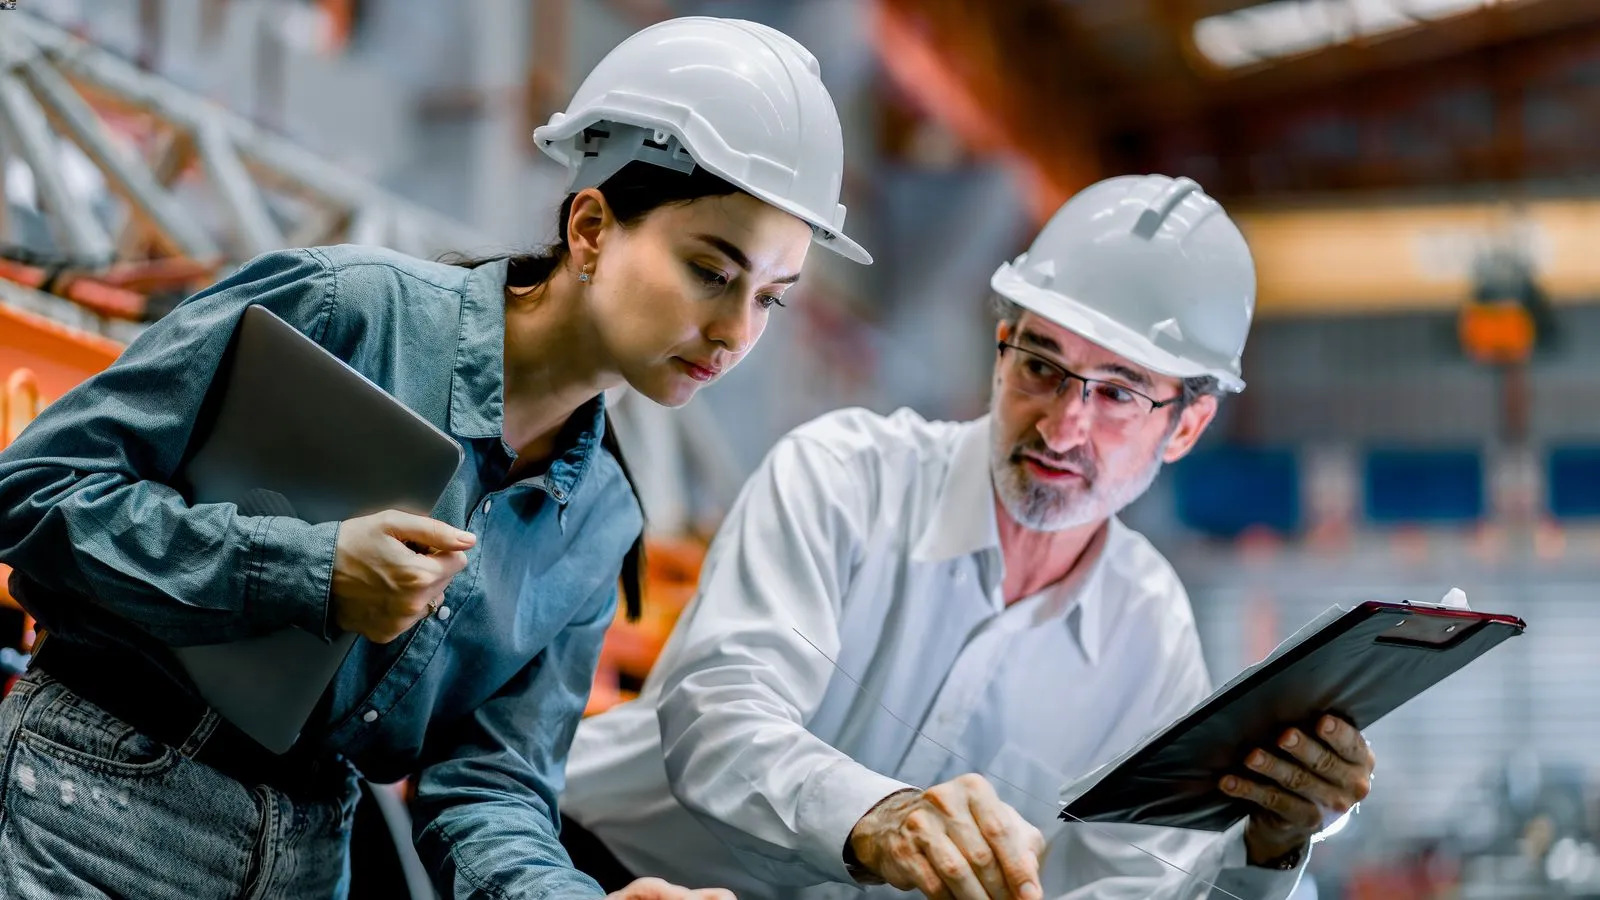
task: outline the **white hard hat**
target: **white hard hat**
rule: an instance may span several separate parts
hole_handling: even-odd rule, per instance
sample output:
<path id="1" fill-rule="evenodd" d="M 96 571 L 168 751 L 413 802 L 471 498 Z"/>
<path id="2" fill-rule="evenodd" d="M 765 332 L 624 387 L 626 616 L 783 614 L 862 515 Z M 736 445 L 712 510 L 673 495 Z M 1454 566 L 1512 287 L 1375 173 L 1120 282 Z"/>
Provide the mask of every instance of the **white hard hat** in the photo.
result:
<path id="1" fill-rule="evenodd" d="M 991 279 L 992 289 L 1021 306 L 1155 372 L 1182 378 L 1209 375 L 1233 393 L 1244 390 L 1240 363 L 1254 309 L 1256 280 L 1253 261 L 1244 237 L 1219 204 L 1189 178 L 1147 175 L 1114 177 L 1092 185 L 1071 198 L 1052 217 L 1024 254 L 1000 266 Z"/>
<path id="2" fill-rule="evenodd" d="M 871 264 L 871 255 L 841 232 L 846 207 L 838 203 L 844 170 L 843 139 L 836 108 L 820 77 L 819 63 L 806 48 L 777 29 L 742 20 L 708 17 L 679 17 L 644 28 L 617 46 L 588 75 L 564 112 L 559 112 L 532 134 L 541 149 L 573 172 L 572 191 L 600 184 L 631 161 L 642 160 L 688 172 L 696 164 L 737 187 L 811 225 L 817 243 L 854 261 Z"/>

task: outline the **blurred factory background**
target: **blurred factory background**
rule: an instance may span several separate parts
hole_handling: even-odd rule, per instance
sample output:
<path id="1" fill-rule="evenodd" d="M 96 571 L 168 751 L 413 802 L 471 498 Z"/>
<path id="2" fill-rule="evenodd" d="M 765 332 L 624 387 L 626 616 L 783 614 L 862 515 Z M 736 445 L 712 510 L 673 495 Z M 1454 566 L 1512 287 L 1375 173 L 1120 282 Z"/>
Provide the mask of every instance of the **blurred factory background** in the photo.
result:
<path id="1" fill-rule="evenodd" d="M 1069 194 L 1104 176 L 1151 171 L 1194 177 L 1233 212 L 1255 250 L 1261 295 L 1244 369 L 1249 390 L 1228 402 L 1209 439 L 1124 516 L 1168 554 L 1188 584 L 1215 679 L 1225 680 L 1328 605 L 1371 599 L 1433 600 L 1460 586 L 1476 608 L 1523 616 L 1529 631 L 1370 731 L 1380 760 L 1373 798 L 1316 854 L 1303 898 L 1600 898 L 1600 336 L 1600 0 L 458 0 L 19 0 L 0 22 L 0 444 L 51 399 L 109 362 L 145 321 L 254 254 L 275 247 L 353 240 L 424 254 L 529 247 L 549 238 L 563 180 L 528 139 L 596 60 L 627 34 L 662 17 L 700 13 L 754 18 L 788 31 L 814 51 L 846 123 L 849 228 L 878 258 L 868 269 L 813 254 L 803 286 L 746 364 L 677 414 L 619 396 L 622 437 L 643 480 L 652 531 L 651 617 L 614 630 L 593 707 L 628 696 L 692 587 L 702 543 L 743 478 L 782 432 L 835 406 L 914 407 L 929 417 L 967 417 L 984 411 L 992 350 L 987 279 Z M 15 664 L 29 644 L 4 632 L 0 664 Z"/>

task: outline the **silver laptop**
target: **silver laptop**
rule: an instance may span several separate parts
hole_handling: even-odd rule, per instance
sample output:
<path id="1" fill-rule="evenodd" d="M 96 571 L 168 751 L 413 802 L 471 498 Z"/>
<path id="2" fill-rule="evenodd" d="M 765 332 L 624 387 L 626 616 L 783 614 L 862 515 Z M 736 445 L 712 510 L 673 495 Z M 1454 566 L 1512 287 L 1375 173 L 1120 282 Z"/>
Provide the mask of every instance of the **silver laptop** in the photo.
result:
<path id="1" fill-rule="evenodd" d="M 229 352 L 211 383 L 195 448 L 175 481 L 191 505 L 231 501 L 246 515 L 285 515 L 316 524 L 396 509 L 429 516 L 464 458 L 459 443 L 263 306 L 250 306 L 242 316 Z M 297 628 L 227 643 L 173 649 L 204 700 L 222 716 L 271 751 L 283 754 L 293 745 L 355 641 L 356 635 L 344 634 L 329 642 Z"/>

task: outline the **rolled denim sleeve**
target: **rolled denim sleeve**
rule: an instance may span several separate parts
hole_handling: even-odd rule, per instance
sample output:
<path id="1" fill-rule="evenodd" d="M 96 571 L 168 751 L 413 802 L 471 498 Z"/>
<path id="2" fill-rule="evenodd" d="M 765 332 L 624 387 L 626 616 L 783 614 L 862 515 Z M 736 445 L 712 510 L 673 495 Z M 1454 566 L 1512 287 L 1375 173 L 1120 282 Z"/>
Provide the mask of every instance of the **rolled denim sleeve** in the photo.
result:
<path id="1" fill-rule="evenodd" d="M 414 812 L 418 852 L 442 897 L 460 900 L 471 898 L 601 898 L 606 894 L 593 879 L 575 869 L 559 840 L 557 799 L 564 787 L 567 754 L 589 695 L 604 635 L 615 613 L 617 593 L 614 587 L 592 597 L 554 641 L 487 702 L 455 722 L 433 725 L 425 758 L 440 760 L 425 767 L 418 781 Z"/>
<path id="2" fill-rule="evenodd" d="M 337 277 L 316 250 L 274 252 L 254 259 L 227 278 L 193 296 L 144 331 L 110 367 L 49 404 L 18 439 L 0 453 L 0 562 L 12 566 L 14 592 L 45 627 L 57 633 L 122 634 L 127 621 L 161 642 L 177 646 L 230 640 L 293 625 L 325 635 L 337 523 L 313 525 L 291 518 L 242 516 L 233 504 L 189 505 L 173 485 L 215 372 L 246 307 L 259 303 L 319 341 L 326 336 L 336 311 Z"/>

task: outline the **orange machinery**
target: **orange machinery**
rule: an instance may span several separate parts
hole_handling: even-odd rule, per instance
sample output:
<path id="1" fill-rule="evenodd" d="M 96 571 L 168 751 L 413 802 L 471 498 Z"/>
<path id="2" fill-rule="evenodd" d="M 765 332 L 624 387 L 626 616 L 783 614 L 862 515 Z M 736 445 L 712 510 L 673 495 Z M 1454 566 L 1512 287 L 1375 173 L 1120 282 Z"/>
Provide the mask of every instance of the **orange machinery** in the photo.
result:
<path id="1" fill-rule="evenodd" d="M 122 346 L 111 340 L 65 327 L 45 318 L 0 303 L 0 373 L 5 389 L 0 395 L 0 447 L 8 445 L 37 414 L 50 399 L 61 395 L 79 383 L 110 365 L 121 351 Z M 0 564 L 0 605 L 16 607 L 6 587 L 9 570 Z M 33 621 L 26 620 L 20 649 L 29 650 L 33 640 Z"/>
<path id="2" fill-rule="evenodd" d="M 696 540 L 650 539 L 646 543 L 641 619 L 637 622 L 629 623 L 620 604 L 613 624 L 607 632 L 586 713 L 592 715 L 633 698 L 637 693 L 630 688 L 645 679 L 671 633 L 679 615 L 695 594 L 706 547 Z"/>

